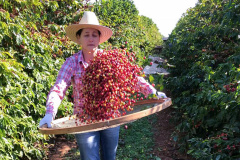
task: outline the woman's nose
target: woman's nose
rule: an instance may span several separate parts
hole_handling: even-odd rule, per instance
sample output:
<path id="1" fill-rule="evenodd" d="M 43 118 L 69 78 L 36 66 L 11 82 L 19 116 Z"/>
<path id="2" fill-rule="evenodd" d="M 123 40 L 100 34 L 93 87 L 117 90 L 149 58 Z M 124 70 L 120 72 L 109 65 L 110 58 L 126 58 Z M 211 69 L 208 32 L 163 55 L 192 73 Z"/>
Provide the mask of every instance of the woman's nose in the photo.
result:
<path id="1" fill-rule="evenodd" d="M 92 37 L 91 35 L 89 41 L 91 41 L 92 43 L 93 39 L 93 35 Z"/>

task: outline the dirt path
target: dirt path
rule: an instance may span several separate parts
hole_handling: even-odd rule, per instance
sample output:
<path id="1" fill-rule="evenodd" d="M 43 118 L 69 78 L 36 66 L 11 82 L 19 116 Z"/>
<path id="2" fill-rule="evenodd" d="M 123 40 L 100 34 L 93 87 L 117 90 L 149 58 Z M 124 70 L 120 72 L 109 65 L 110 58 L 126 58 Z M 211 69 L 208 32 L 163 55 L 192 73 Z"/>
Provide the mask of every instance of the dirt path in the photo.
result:
<path id="1" fill-rule="evenodd" d="M 62 160 L 67 154 L 69 158 L 70 157 L 74 157 L 70 155 L 74 153 L 71 152 L 71 150 L 75 150 L 77 149 L 77 145 L 75 139 L 70 139 L 70 140 L 65 137 L 66 136 L 60 135 L 56 135 L 56 137 L 51 139 L 49 143 L 50 144 L 48 158 L 50 160 Z"/>
<path id="2" fill-rule="evenodd" d="M 154 127 L 155 127 L 154 134 L 155 145 L 153 153 L 160 158 L 162 159 L 160 160 L 191 160 L 191 159 L 187 154 L 181 153 L 180 154 L 179 149 L 175 142 L 172 138 L 171 136 L 174 130 L 174 126 L 175 127 L 171 122 L 170 124 L 170 119 L 172 118 L 172 114 L 173 110 L 170 106 L 169 108 L 157 113 L 158 120 Z"/>

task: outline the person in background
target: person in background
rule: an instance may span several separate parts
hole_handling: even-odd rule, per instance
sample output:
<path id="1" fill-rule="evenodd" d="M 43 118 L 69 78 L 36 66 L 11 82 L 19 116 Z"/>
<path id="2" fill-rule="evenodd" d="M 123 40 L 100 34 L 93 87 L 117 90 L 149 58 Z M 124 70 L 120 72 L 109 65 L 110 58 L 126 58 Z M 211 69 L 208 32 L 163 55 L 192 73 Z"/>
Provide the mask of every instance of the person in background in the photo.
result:
<path id="1" fill-rule="evenodd" d="M 83 16 L 79 23 L 71 25 L 66 28 L 66 35 L 73 41 L 80 45 L 82 49 L 77 53 L 66 59 L 59 72 L 55 83 L 53 87 L 51 88 L 47 98 L 46 107 L 46 113 L 44 117 L 40 122 L 39 127 L 43 126 L 45 123 L 50 129 L 51 123 L 55 117 L 59 106 L 65 95 L 66 91 L 70 85 L 73 85 L 74 109 L 73 113 L 76 114 L 81 113 L 84 108 L 84 101 L 81 97 L 83 96 L 80 91 L 82 86 L 81 77 L 84 73 L 85 68 L 87 68 L 90 60 L 92 60 L 97 53 L 98 49 L 98 45 L 108 40 L 112 35 L 112 31 L 110 28 L 100 25 L 96 16 L 94 12 L 86 11 Z M 118 143 L 120 126 L 117 127 L 93 132 L 75 134 L 76 139 L 82 160 L 100 160 L 99 152 L 101 147 L 101 153 L 102 159 L 107 160 L 115 160 Z M 139 80 L 138 85 L 142 93 L 146 96 L 150 94 L 154 94 L 158 93 L 158 98 L 166 98 L 165 94 L 161 92 L 157 92 L 155 88 L 146 82 L 146 80 L 142 77 L 138 77 Z"/>

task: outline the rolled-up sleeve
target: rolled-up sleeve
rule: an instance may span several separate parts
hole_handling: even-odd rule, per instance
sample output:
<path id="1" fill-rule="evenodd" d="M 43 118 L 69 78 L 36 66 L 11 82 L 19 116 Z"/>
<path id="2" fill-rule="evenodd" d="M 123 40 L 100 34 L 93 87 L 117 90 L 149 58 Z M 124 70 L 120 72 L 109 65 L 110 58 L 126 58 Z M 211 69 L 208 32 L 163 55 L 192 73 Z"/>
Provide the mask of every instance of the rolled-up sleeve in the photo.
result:
<path id="1" fill-rule="evenodd" d="M 138 78 L 137 86 L 136 86 L 139 90 L 140 92 L 146 96 L 148 96 L 150 94 L 156 94 L 157 90 L 150 84 L 142 77 L 138 76 L 137 78 Z"/>
<path id="2" fill-rule="evenodd" d="M 51 88 L 47 98 L 46 107 L 46 114 L 52 114 L 54 118 L 56 114 L 59 106 L 65 95 L 67 90 L 71 84 L 71 78 L 73 74 L 73 67 L 74 65 L 72 57 L 71 57 L 67 59 L 62 66 L 57 77 L 57 79 L 53 87 Z"/>

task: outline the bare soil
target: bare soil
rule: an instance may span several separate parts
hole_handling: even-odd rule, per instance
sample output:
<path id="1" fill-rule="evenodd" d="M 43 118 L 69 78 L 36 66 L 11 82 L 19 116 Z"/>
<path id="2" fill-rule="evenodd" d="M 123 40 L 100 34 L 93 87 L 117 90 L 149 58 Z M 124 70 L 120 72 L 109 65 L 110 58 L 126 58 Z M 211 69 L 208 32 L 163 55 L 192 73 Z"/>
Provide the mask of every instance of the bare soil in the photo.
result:
<path id="1" fill-rule="evenodd" d="M 48 155 L 48 159 L 51 160 L 60 160 L 64 159 L 65 156 L 68 155 L 67 157 L 71 157 L 71 155 L 72 154 L 74 155 L 74 153 L 70 151 L 75 150 L 77 149 L 77 145 L 75 139 L 68 139 L 63 135 L 57 135 L 53 138 L 51 138 L 50 143 L 49 142 L 50 146 Z M 75 157 L 76 156 L 72 156 L 73 157 Z"/>
<path id="2" fill-rule="evenodd" d="M 158 120 L 154 127 L 156 127 L 154 134 L 155 146 L 153 151 L 154 155 L 155 155 L 163 160 L 193 160 L 193 158 L 192 158 L 185 153 L 181 153 L 178 146 L 171 136 L 174 131 L 174 124 L 170 122 L 170 118 L 171 119 L 173 115 L 172 116 L 173 109 L 170 107 L 169 107 L 157 113 Z"/>

